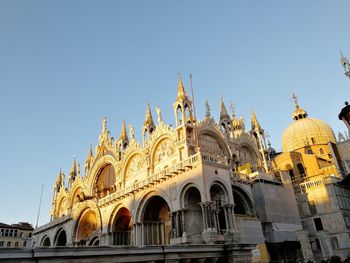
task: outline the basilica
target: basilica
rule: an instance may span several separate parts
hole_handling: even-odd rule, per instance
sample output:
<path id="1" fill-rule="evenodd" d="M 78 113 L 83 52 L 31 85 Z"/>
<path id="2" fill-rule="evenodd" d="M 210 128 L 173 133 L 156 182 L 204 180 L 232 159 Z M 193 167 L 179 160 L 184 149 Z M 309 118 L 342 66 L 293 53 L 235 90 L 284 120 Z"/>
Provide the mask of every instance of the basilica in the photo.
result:
<path id="1" fill-rule="evenodd" d="M 207 252 L 196 259 L 211 258 L 213 262 L 229 260 L 233 262 L 294 262 L 298 260 L 320 260 L 338 254 L 345 258 L 350 255 L 350 238 L 348 230 L 350 223 L 350 193 L 348 186 L 340 184 L 344 175 L 338 161 L 335 137 L 330 127 L 322 122 L 308 117 L 306 111 L 300 108 L 295 96 L 294 123 L 286 129 L 282 141 L 283 153 L 278 153 L 266 142 L 265 133 L 255 113 L 251 114 L 251 127 L 247 128 L 244 119 L 228 112 L 221 97 L 219 120 L 214 120 L 207 102 L 205 119 L 199 120 L 195 116 L 193 101 L 187 94 L 181 78 L 178 82 L 177 96 L 173 105 L 175 121 L 173 126 L 164 122 L 160 108 L 156 107 L 156 122 L 153 117 L 151 107 L 147 105 L 145 120 L 142 129 L 142 141 L 136 141 L 134 133 L 134 127 L 123 122 L 119 138 L 114 140 L 107 127 L 107 117 L 103 118 L 101 131 L 95 150 L 91 145 L 82 170 L 75 159 L 67 177 L 62 171 L 58 173 L 54 187 L 50 222 L 34 230 L 34 247 L 120 247 L 126 248 L 162 246 L 172 248 L 180 262 L 182 258 L 180 251 L 194 245 L 202 245 Z M 218 245 L 234 244 L 237 250 L 228 257 L 225 253 L 213 256 L 208 251 Z"/>

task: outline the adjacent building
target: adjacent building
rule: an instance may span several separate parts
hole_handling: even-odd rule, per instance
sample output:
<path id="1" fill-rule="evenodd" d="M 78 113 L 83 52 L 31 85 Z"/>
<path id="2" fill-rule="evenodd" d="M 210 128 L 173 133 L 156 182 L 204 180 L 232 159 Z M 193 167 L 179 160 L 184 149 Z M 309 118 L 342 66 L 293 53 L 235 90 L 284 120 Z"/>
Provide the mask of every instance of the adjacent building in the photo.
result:
<path id="1" fill-rule="evenodd" d="M 350 254 L 350 195 L 349 186 L 343 178 L 347 175 L 341 161 L 341 156 L 349 158 L 348 152 L 348 147 L 342 143 L 338 144 L 332 130 L 329 125 L 320 120 L 308 117 L 308 113 L 303 109 L 299 105 L 295 96 L 295 110 L 293 114 L 293 118 L 294 122 L 286 129 L 282 137 L 282 148 L 283 152 L 276 157 L 273 161 L 274 166 L 277 171 L 285 174 L 280 178 L 285 182 L 289 181 L 292 183 L 296 198 L 297 204 L 303 227 L 303 231 L 297 231 L 299 241 L 300 241 L 305 260 L 325 260 L 329 258 L 333 255 L 338 255 L 346 259 Z M 347 165 L 347 161 L 343 164 Z"/>
<path id="2" fill-rule="evenodd" d="M 15 248 L 30 247 L 31 245 L 32 237 L 32 233 L 34 229 L 31 224 L 24 222 L 18 222 L 20 223 L 10 225 L 3 223 L 0 222 L 0 248 Z"/>

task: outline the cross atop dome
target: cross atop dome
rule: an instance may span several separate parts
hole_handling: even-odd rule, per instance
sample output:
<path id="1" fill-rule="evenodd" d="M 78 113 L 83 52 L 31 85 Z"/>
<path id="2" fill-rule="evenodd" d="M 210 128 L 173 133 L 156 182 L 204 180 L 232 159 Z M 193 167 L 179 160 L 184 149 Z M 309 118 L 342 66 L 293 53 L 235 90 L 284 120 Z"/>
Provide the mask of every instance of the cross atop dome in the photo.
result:
<path id="1" fill-rule="evenodd" d="M 295 106 L 298 110 L 299 106 L 298 101 L 298 96 L 294 93 L 292 94 L 292 98 L 294 101 Z"/>

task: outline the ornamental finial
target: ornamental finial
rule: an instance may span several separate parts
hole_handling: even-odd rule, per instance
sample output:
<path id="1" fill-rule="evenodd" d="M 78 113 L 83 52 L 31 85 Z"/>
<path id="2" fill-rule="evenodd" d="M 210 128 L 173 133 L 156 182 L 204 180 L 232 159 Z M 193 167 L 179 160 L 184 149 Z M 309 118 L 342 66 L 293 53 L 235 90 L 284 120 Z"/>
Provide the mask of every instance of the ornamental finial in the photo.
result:
<path id="1" fill-rule="evenodd" d="M 294 93 L 292 94 L 292 98 L 294 101 L 295 106 L 298 110 L 299 106 L 298 101 L 298 96 Z"/>

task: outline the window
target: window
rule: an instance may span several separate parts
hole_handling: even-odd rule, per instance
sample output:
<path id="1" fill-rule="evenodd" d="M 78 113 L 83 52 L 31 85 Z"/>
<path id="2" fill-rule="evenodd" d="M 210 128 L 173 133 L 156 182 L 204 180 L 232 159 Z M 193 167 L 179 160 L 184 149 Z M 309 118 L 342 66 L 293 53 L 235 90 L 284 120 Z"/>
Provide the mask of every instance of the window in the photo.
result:
<path id="1" fill-rule="evenodd" d="M 18 230 L 15 230 L 14 233 L 14 237 L 17 237 Z"/>
<path id="2" fill-rule="evenodd" d="M 297 166 L 300 174 L 303 178 L 305 175 L 305 171 L 304 166 L 300 163 L 297 164 Z"/>
<path id="3" fill-rule="evenodd" d="M 4 241 L 0 241 L 0 247 L 4 247 Z"/>
<path id="4" fill-rule="evenodd" d="M 325 153 L 323 148 L 320 148 L 319 151 L 320 154 L 324 154 Z"/>
<path id="5" fill-rule="evenodd" d="M 323 225 L 321 219 L 322 218 L 314 218 L 314 222 L 316 230 L 317 231 L 321 231 L 325 229 L 323 229 Z"/>
<path id="6" fill-rule="evenodd" d="M 339 247 L 339 245 L 337 237 L 331 237 L 330 240 L 331 240 L 332 248 L 334 249 L 338 249 Z"/>
<path id="7" fill-rule="evenodd" d="M 24 247 L 26 247 L 27 241 L 24 241 L 23 246 Z"/>
<path id="8" fill-rule="evenodd" d="M 307 149 L 307 154 L 313 154 L 313 152 L 310 148 L 308 151 Z"/>
<path id="9" fill-rule="evenodd" d="M 19 243 L 20 242 L 15 242 L 15 247 L 18 247 Z"/>
<path id="10" fill-rule="evenodd" d="M 32 237 L 32 233 L 30 232 L 28 236 L 29 236 L 30 239 Z"/>
<path id="11" fill-rule="evenodd" d="M 11 241 L 8 241 L 7 243 L 7 247 L 10 247 L 11 245 Z"/>

